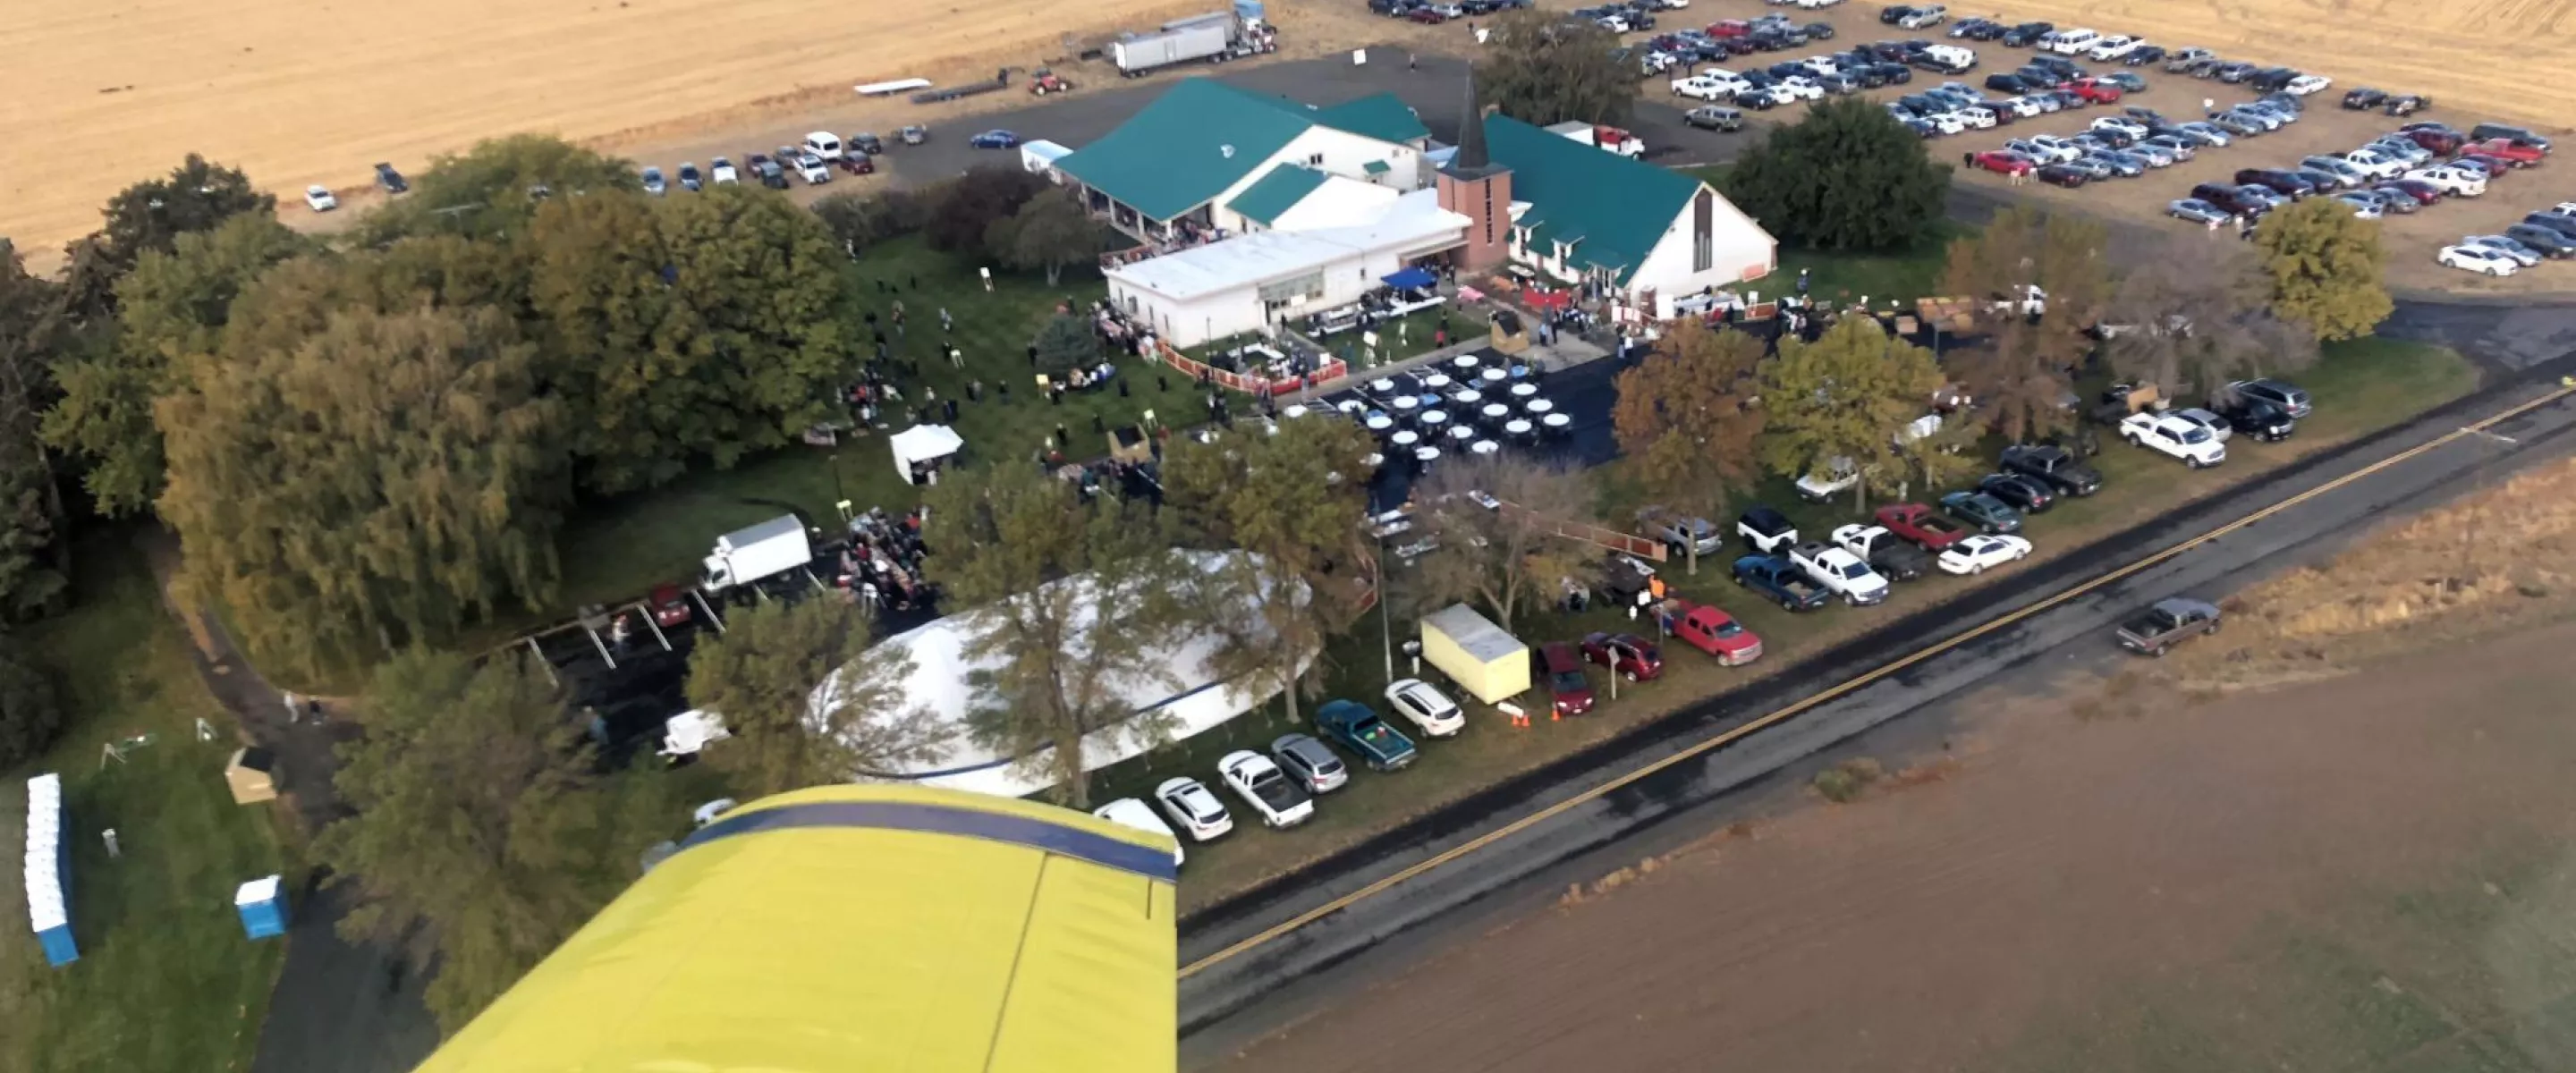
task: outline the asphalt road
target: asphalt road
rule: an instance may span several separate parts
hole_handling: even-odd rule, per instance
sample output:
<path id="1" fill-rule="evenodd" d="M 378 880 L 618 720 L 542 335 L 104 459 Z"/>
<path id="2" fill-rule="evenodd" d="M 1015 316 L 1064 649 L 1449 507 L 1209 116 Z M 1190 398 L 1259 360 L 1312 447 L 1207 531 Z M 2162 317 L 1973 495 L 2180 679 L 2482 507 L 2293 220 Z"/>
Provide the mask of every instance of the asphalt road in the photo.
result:
<path id="1" fill-rule="evenodd" d="M 1886 627 L 1810 661 L 1808 675 L 1740 691 L 1465 803 L 1282 886 L 1188 921 L 1181 941 L 1180 1020 L 1194 1053 L 1210 1054 L 1263 1029 L 1282 1004 L 1260 1000 L 1291 980 L 1303 987 L 1350 987 L 1358 980 L 1316 975 L 1419 924 L 1457 931 L 1462 907 L 1560 888 L 1555 869 L 1856 735 L 2066 647 L 2101 649 L 2116 617 L 2165 594 L 2221 595 L 2286 565 L 2329 555 L 2342 538 L 2389 512 L 2414 509 L 2512 467 L 2567 454 L 2576 408 L 2555 378 L 2576 368 L 2572 354 L 2411 422 L 2177 511 L 2170 517 Z M 2509 447 L 2458 430 L 2517 403 L 2552 400 L 2489 428 L 2517 442 Z M 1745 727 L 1796 704 L 1805 710 L 1772 728 L 1740 735 Z M 2259 520 L 2204 536 L 2262 511 Z M 1283 934 L 1274 929 L 1289 919 L 1305 923 Z M 1638 848 L 1621 844 L 1614 855 L 1633 858 Z M 1909 656 L 1951 642 L 1935 655 Z"/>

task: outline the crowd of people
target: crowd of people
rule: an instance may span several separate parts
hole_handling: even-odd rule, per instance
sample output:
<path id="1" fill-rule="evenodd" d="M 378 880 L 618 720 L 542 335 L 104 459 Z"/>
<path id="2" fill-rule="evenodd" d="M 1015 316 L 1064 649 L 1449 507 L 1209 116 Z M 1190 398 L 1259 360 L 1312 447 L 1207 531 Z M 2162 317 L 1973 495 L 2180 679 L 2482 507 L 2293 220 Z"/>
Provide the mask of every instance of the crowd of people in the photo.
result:
<path id="1" fill-rule="evenodd" d="M 920 536 L 927 508 L 916 508 L 895 519 L 880 506 L 852 516 L 847 523 L 849 542 L 840 553 L 836 583 L 872 613 L 905 612 L 928 606 L 935 597 L 933 586 L 923 577 L 922 564 L 928 552 Z"/>

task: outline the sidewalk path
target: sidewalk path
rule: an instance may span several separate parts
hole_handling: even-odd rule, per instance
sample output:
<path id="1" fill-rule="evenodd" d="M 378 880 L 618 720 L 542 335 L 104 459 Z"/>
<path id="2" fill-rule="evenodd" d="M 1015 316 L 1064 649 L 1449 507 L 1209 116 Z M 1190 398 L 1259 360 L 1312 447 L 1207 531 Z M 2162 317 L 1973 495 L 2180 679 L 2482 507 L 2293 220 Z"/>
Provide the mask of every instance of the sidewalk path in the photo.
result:
<path id="1" fill-rule="evenodd" d="M 286 957 L 259 1040 L 251 1073 L 405 1073 L 436 1047 L 440 1034 L 423 1001 L 425 976 L 382 947 L 345 942 L 335 930 L 347 908 L 345 896 L 323 888 L 318 872 L 293 901 Z M 178 539 L 164 529 L 143 538 L 143 548 L 169 609 L 192 637 L 191 660 L 207 688 L 234 717 L 250 740 L 278 755 L 281 788 L 304 829 L 302 841 L 345 811 L 332 790 L 333 744 L 358 733 L 354 724 L 339 715 L 318 724 L 308 717 L 291 721 L 283 695 L 249 666 L 216 616 L 183 608 L 170 588 L 182 562 Z"/>

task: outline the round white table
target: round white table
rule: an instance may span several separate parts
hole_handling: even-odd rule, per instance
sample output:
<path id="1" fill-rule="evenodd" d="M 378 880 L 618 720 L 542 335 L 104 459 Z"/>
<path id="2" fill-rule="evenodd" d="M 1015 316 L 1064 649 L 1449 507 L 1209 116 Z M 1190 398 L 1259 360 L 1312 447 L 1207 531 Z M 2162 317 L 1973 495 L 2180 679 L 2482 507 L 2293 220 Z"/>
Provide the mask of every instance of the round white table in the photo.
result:
<path id="1" fill-rule="evenodd" d="M 1367 418 L 1365 425 L 1371 432 L 1383 434 L 1392 429 L 1394 424 L 1393 419 L 1380 415 Z"/>
<path id="2" fill-rule="evenodd" d="M 1461 425 L 1448 430 L 1448 438 L 1458 444 L 1464 444 L 1472 441 L 1479 435 L 1477 431 L 1469 427 Z"/>
<path id="3" fill-rule="evenodd" d="M 1534 398 L 1527 401 L 1524 407 L 1527 412 L 1535 416 L 1543 417 L 1552 413 L 1554 409 L 1552 401 L 1544 398 Z"/>
<path id="4" fill-rule="evenodd" d="M 1524 382 L 1512 385 L 1510 389 L 1511 395 L 1517 399 L 1528 399 L 1536 395 L 1538 390 L 1536 385 Z"/>
<path id="5" fill-rule="evenodd" d="M 1441 456 L 1438 448 L 1425 446 L 1415 450 L 1415 457 L 1417 462 L 1427 464 Z"/>
<path id="6" fill-rule="evenodd" d="M 1529 420 L 1516 418 L 1506 423 L 1504 429 L 1506 434 L 1517 439 L 1525 439 L 1533 433 L 1533 425 Z"/>
<path id="7" fill-rule="evenodd" d="M 1480 363 L 1480 359 L 1474 355 L 1470 354 L 1456 357 L 1451 362 L 1451 366 L 1461 374 L 1471 373 L 1476 370 Z"/>
<path id="8" fill-rule="evenodd" d="M 1282 417 L 1292 419 L 1306 417 L 1309 409 L 1301 403 L 1284 408 L 1281 412 Z"/>
<path id="9" fill-rule="evenodd" d="M 1483 398 L 1482 393 L 1472 388 L 1465 388 L 1454 392 L 1449 397 L 1451 402 L 1462 408 L 1474 407 L 1482 402 Z"/>
<path id="10" fill-rule="evenodd" d="M 1447 388 L 1452 382 L 1451 378 L 1446 374 L 1434 372 L 1422 378 L 1423 385 L 1427 390 L 1438 391 Z"/>
<path id="11" fill-rule="evenodd" d="M 1381 378 L 1371 382 L 1370 387 L 1372 391 L 1382 395 L 1393 393 L 1396 389 L 1396 383 L 1391 379 Z"/>
<path id="12" fill-rule="evenodd" d="M 1471 450 L 1475 455 L 1488 455 L 1495 454 L 1499 449 L 1499 445 L 1492 440 L 1481 440 L 1473 444 Z"/>
<path id="13" fill-rule="evenodd" d="M 1567 415 L 1560 413 L 1551 413 L 1544 416 L 1542 423 L 1549 434 L 1562 434 L 1568 431 L 1570 424 L 1570 419 Z"/>
<path id="14" fill-rule="evenodd" d="M 1449 421 L 1449 415 L 1443 410 L 1430 410 L 1421 415 L 1420 422 L 1425 426 L 1435 428 Z"/>
<path id="15" fill-rule="evenodd" d="M 1347 399 L 1336 404 L 1336 409 L 1341 413 L 1348 415 L 1358 415 L 1364 413 L 1367 408 L 1365 404 L 1355 399 Z"/>
<path id="16" fill-rule="evenodd" d="M 1408 415 L 1418 407 L 1420 401 L 1412 396 L 1400 396 L 1391 400 L 1391 406 L 1400 413 Z"/>
<path id="17" fill-rule="evenodd" d="M 1419 441 L 1418 433 L 1408 430 L 1396 432 L 1391 439 L 1394 446 L 1400 449 L 1414 447 Z"/>
<path id="18" fill-rule="evenodd" d="M 1486 368 L 1477 375 L 1488 385 L 1500 384 L 1509 378 L 1508 373 L 1498 368 Z"/>
<path id="19" fill-rule="evenodd" d="M 1510 408 L 1502 403 L 1492 403 L 1484 406 L 1481 412 L 1482 418 L 1489 423 L 1499 423 L 1508 420 L 1510 416 Z"/>

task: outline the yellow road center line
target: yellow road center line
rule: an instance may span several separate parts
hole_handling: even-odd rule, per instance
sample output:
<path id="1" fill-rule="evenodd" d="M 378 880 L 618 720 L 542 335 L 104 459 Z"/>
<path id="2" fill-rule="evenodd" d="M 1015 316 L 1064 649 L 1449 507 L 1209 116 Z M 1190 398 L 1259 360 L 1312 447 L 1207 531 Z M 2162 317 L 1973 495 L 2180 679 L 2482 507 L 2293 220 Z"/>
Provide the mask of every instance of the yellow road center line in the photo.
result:
<path id="1" fill-rule="evenodd" d="M 2576 386 L 2562 386 L 2544 395 L 2509 408 L 2151 554 L 2093 580 L 1994 619 L 1843 682 L 1525 816 L 1234 943 L 1178 970 L 1183 980 L 1299 930 L 1323 918 L 1582 805 L 1821 706 L 1958 647 L 2161 564 L 2185 552 L 2291 508 L 2540 407 L 2576 395 Z"/>

